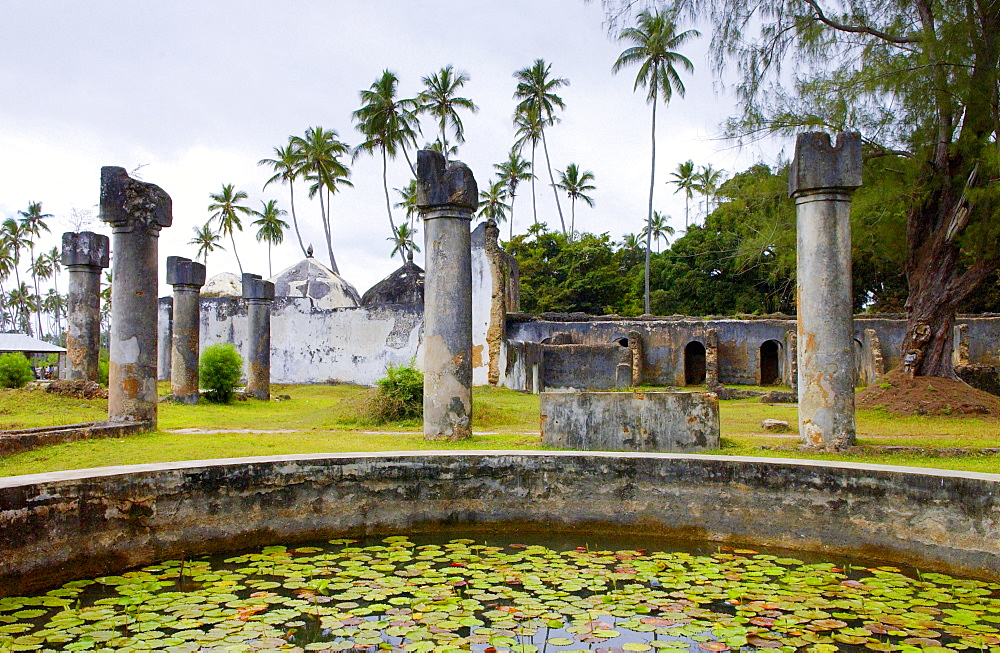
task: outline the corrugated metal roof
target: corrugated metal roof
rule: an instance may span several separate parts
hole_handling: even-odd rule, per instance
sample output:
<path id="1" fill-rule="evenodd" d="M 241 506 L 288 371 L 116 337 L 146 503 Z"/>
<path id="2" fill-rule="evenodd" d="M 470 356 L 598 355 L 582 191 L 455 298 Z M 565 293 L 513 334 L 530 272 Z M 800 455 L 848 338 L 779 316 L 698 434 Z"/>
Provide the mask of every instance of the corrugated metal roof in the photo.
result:
<path id="1" fill-rule="evenodd" d="M 26 335 L 18 333 L 0 333 L 0 352 L 54 353 L 65 353 L 66 349 Z"/>

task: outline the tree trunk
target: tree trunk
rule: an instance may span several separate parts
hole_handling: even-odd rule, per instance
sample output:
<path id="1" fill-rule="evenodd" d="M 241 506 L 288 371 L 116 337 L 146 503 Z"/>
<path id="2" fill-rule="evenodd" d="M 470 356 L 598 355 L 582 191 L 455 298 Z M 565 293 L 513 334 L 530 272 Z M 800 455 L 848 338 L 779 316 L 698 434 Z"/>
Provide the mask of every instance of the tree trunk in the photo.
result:
<path id="1" fill-rule="evenodd" d="M 386 206 L 392 233 L 394 237 L 397 232 L 394 223 L 391 211 L 391 204 L 387 181 L 387 156 L 385 146 L 382 147 L 383 169 L 383 184 Z"/>
<path id="2" fill-rule="evenodd" d="M 655 143 L 656 109 L 657 98 L 654 90 L 652 101 L 651 140 L 651 171 L 648 207 L 644 279 L 644 307 L 646 315 L 651 313 L 650 276 L 650 268 L 654 190 L 655 176 L 655 166 L 656 152 Z"/>
<path id="3" fill-rule="evenodd" d="M 300 249 L 302 250 L 303 256 L 307 256 L 306 248 L 304 247 L 298 227 L 294 204 L 294 198 L 293 181 L 289 179 L 291 213 L 293 221 L 293 224 Z M 206 254 L 206 265 L 207 263 L 207 252 Z"/>
<path id="4" fill-rule="evenodd" d="M 328 216 L 329 195 L 326 204 L 324 204 L 323 197 L 323 190 L 321 187 L 318 192 L 321 206 L 321 220 L 323 224 L 325 238 L 328 249 L 331 270 L 335 273 L 339 275 L 339 270 L 337 266 L 332 248 L 332 238 L 331 229 Z"/>
<path id="5" fill-rule="evenodd" d="M 241 263 L 237 252 L 235 243 L 234 232 L 230 229 L 231 244 L 232 242 L 234 257 L 235 255 L 240 272 L 242 278 L 243 271 Z"/>
<path id="6" fill-rule="evenodd" d="M 554 181 L 554 176 L 552 172 L 544 131 L 543 129 L 541 133 L 542 136 L 543 148 L 546 158 L 547 166 L 550 178 L 550 182 L 556 202 L 558 214 L 560 219 L 563 234 L 568 236 L 560 202 L 559 203 L 558 191 Z"/>
<path id="7" fill-rule="evenodd" d="M 535 168 L 536 150 L 537 142 L 533 142 L 532 151 L 532 175 L 531 179 L 532 195 L 532 201 L 534 224 L 538 225 L 537 212 L 537 200 L 535 180 L 536 176 L 534 172 Z"/>

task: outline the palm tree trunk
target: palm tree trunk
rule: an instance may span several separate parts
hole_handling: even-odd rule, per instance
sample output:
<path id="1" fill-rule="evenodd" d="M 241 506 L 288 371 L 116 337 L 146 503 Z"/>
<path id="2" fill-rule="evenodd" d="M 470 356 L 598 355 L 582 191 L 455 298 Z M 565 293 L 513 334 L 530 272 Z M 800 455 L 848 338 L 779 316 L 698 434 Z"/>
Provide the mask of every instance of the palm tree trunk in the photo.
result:
<path id="1" fill-rule="evenodd" d="M 564 235 L 568 235 L 566 231 L 565 223 L 559 200 L 558 193 L 554 180 L 554 176 L 551 167 L 547 145 L 543 129 L 541 132 L 544 152 L 546 157 L 547 166 L 550 178 L 550 183 L 553 191 L 562 228 Z"/>
<path id="2" fill-rule="evenodd" d="M 514 205 L 516 194 L 511 190 L 511 202 L 510 209 L 511 207 L 509 226 L 509 240 L 512 240 L 513 231 L 514 213 Z"/>
<path id="3" fill-rule="evenodd" d="M 651 314 L 650 301 L 650 265 L 652 230 L 653 205 L 655 174 L 655 161 L 656 157 L 655 138 L 656 116 L 656 107 L 657 97 L 654 89 L 652 100 L 651 143 L 651 174 L 648 207 L 645 261 L 644 287 L 645 286 L 644 298 L 645 314 Z"/>
<path id="4" fill-rule="evenodd" d="M 232 242 L 234 257 L 235 255 L 240 272 L 242 278 L 243 271 L 241 263 L 237 252 L 235 243 L 234 232 L 230 229 L 231 244 Z"/>
<path id="5" fill-rule="evenodd" d="M 689 225 L 689 204 L 690 196 L 686 191 L 685 198 L 685 233 L 687 232 Z"/>
<path id="6" fill-rule="evenodd" d="M 272 246 L 270 241 L 268 241 L 268 264 L 269 278 L 273 277 L 272 258 Z"/>
<path id="7" fill-rule="evenodd" d="M 411 170 L 411 174 L 414 179 L 416 178 L 416 173 L 415 168 L 410 158 L 406 149 L 405 145 L 402 145 L 401 148 L 410 170 Z"/>
<path id="8" fill-rule="evenodd" d="M 321 187 L 319 191 L 319 196 L 321 207 L 321 221 L 323 225 L 325 237 L 328 248 L 328 253 L 330 262 L 331 270 L 335 273 L 339 275 L 339 270 L 337 266 L 332 248 L 332 241 L 331 232 L 326 205 L 323 200 L 323 190 Z"/>
<path id="9" fill-rule="evenodd" d="M 536 177 L 535 172 L 534 174 L 535 166 L 536 152 L 537 142 L 533 140 L 532 153 L 532 175 L 531 179 L 532 193 L 532 200 L 534 223 L 536 225 L 538 224 L 537 213 L 537 197 L 535 181 Z"/>
<path id="10" fill-rule="evenodd" d="M 571 221 L 570 238 L 571 242 L 575 234 L 575 197 L 571 199 Z"/>
<path id="11" fill-rule="evenodd" d="M 31 269 L 33 284 L 34 298 L 35 304 L 36 322 L 38 329 L 38 335 L 41 339 L 43 332 L 41 318 L 41 298 L 38 291 L 38 280 L 35 267 L 36 261 L 34 255 L 33 246 L 30 250 L 31 262 Z"/>
<path id="12" fill-rule="evenodd" d="M 396 227 L 395 227 L 391 211 L 391 204 L 387 181 L 387 155 L 385 147 L 382 147 L 383 169 L 383 184 L 386 206 L 391 229 L 393 234 L 396 235 Z"/>
<path id="13" fill-rule="evenodd" d="M 303 244 L 297 223 L 297 219 L 294 204 L 294 196 L 293 181 L 289 179 L 291 213 L 293 220 L 293 224 L 298 242 L 302 251 L 304 257 L 307 255 L 306 249 Z M 207 263 L 207 252 L 206 254 L 206 265 Z"/>

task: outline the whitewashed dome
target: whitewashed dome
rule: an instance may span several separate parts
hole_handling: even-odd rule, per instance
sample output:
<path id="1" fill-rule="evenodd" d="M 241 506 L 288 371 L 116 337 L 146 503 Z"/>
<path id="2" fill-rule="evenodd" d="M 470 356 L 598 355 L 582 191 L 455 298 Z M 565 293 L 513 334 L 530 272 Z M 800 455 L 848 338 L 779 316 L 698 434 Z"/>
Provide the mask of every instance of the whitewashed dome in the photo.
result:
<path id="1" fill-rule="evenodd" d="M 242 297 L 242 283 L 240 277 L 230 272 L 223 272 L 211 277 L 201 289 L 201 296 L 206 297 Z"/>
<path id="2" fill-rule="evenodd" d="M 275 288 L 275 297 L 307 297 L 313 299 L 313 305 L 318 308 L 332 308 L 355 307 L 360 304 L 360 297 L 354 286 L 312 257 L 309 257 L 282 271 L 270 279 Z"/>

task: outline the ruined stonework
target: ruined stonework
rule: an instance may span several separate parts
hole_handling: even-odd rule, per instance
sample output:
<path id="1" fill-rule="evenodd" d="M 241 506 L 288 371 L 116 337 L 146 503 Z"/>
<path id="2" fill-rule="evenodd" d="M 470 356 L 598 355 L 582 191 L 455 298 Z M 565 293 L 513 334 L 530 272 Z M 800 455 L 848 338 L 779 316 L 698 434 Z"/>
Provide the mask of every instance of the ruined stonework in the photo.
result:
<path id="1" fill-rule="evenodd" d="M 628 346 L 631 356 L 631 383 L 632 387 L 637 387 L 643 384 L 644 353 L 643 348 L 642 336 L 639 331 L 633 330 L 628 332 Z"/>
<path id="2" fill-rule="evenodd" d="M 852 335 L 852 306 L 850 204 L 851 193 L 861 185 L 861 141 L 858 133 L 840 133 L 835 146 L 831 144 L 829 134 L 814 132 L 799 135 L 789 178 L 789 194 L 795 199 L 797 218 L 797 333 L 800 350 L 798 364 L 799 432 L 805 445 L 833 449 L 851 446 L 855 439 L 854 405 L 855 353 Z"/>
<path id="3" fill-rule="evenodd" d="M 718 358 L 718 350 L 719 346 L 717 329 L 708 329 L 705 336 L 706 360 L 706 387 L 713 391 L 721 385 L 719 381 Z"/>
<path id="4" fill-rule="evenodd" d="M 427 439 L 459 440 L 471 437 L 472 398 L 472 283 L 470 225 L 473 212 L 478 206 L 478 190 L 471 171 L 460 161 L 447 162 L 439 152 L 420 150 L 417 163 L 417 203 L 424 221 L 425 240 L 424 375 L 424 434 Z"/>
<path id="5" fill-rule="evenodd" d="M 167 258 L 167 283 L 174 288 L 172 307 L 171 361 L 170 369 L 171 393 L 174 401 L 186 404 L 197 404 L 199 396 L 200 328 L 200 289 L 205 284 L 206 270 L 204 265 L 183 257 L 172 256 Z"/>
<path id="6" fill-rule="evenodd" d="M 69 283 L 67 307 L 66 357 L 68 364 L 62 378 L 87 380 L 94 382 L 98 381 L 100 342 L 100 278 L 102 270 L 109 265 L 110 242 L 107 236 L 90 232 L 67 232 L 62 235 L 61 262 L 69 272 Z"/>
<path id="7" fill-rule="evenodd" d="M 169 195 L 157 186 L 130 178 L 124 169 L 119 167 L 104 167 L 101 171 L 101 219 L 112 226 L 112 315 L 111 319 L 108 416 L 110 422 L 144 422 L 151 431 L 156 429 L 157 409 L 157 330 L 158 236 L 161 229 L 170 226 L 172 221 L 172 204 Z"/>
<path id="8" fill-rule="evenodd" d="M 247 304 L 248 316 L 248 353 L 247 364 L 248 380 L 246 392 L 248 396 L 262 400 L 270 400 L 270 375 L 271 339 L 270 308 L 274 298 L 275 288 L 273 283 L 262 279 L 260 275 L 245 273 L 242 278 L 243 297 Z"/>

